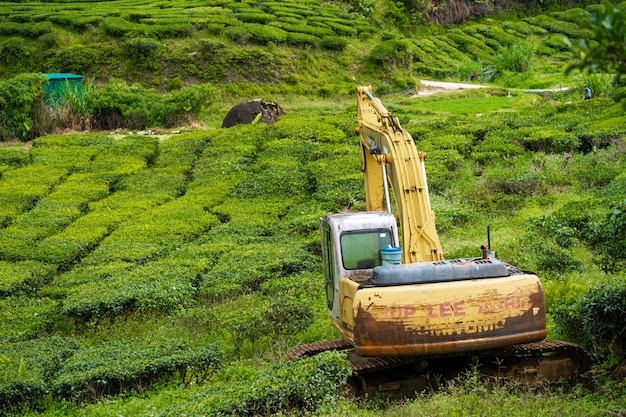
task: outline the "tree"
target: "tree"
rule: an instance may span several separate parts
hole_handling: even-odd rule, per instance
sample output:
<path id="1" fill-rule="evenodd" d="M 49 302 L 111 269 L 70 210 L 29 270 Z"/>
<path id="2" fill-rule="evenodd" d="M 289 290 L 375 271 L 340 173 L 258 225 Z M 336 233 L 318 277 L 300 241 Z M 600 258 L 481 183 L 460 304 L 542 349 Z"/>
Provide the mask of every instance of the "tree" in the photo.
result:
<path id="1" fill-rule="evenodd" d="M 602 4 L 587 23 L 586 28 L 590 30 L 592 36 L 588 39 L 580 38 L 576 44 L 567 38 L 563 39 L 578 60 L 566 68 L 566 74 L 576 70 L 587 72 L 602 72 L 616 74 L 618 83 L 626 73 L 626 14 L 621 10 L 617 8 L 608 0 L 603 0 Z"/>

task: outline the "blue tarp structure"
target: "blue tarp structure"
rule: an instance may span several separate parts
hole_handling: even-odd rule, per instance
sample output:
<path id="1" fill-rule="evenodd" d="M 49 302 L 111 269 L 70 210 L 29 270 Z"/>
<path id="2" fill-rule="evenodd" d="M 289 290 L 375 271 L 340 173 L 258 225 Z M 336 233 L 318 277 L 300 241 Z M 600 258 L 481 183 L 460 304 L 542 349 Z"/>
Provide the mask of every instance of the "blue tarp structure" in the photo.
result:
<path id="1" fill-rule="evenodd" d="M 44 86 L 44 102 L 49 106 L 55 106 L 61 104 L 68 91 L 83 93 L 83 88 L 82 84 L 84 76 L 68 73 L 46 73 L 45 75 L 49 80 Z"/>

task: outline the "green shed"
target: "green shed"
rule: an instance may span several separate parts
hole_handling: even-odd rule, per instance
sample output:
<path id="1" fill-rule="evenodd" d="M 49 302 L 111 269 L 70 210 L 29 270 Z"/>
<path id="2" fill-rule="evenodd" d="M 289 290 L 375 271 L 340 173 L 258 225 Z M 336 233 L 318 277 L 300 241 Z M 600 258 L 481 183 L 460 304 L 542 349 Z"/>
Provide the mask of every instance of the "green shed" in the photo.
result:
<path id="1" fill-rule="evenodd" d="M 62 103 L 69 90 L 73 92 L 83 93 L 83 76 L 69 73 L 46 73 L 45 75 L 49 80 L 44 87 L 44 102 L 49 106 L 55 106 Z"/>

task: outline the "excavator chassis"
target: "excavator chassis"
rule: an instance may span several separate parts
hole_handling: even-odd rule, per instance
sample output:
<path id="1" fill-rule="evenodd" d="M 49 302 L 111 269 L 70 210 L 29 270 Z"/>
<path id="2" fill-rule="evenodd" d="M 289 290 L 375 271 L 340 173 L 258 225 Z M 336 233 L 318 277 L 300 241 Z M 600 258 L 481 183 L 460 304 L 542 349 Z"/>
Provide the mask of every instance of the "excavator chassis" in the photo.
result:
<path id="1" fill-rule="evenodd" d="M 287 356 L 289 360 L 303 356 L 310 356 L 329 350 L 345 351 L 354 372 L 344 389 L 353 396 L 372 396 L 382 394 L 394 399 L 409 397 L 421 392 L 437 389 L 440 384 L 458 377 L 475 369 L 487 379 L 506 381 L 513 384 L 531 387 L 551 385 L 563 380 L 575 382 L 579 375 L 587 371 L 591 363 L 589 356 L 580 346 L 569 342 L 552 340 L 511 346 L 490 350 L 460 354 L 417 356 L 365 357 L 355 353 L 351 344 L 343 339 L 299 345 L 290 351 Z"/>

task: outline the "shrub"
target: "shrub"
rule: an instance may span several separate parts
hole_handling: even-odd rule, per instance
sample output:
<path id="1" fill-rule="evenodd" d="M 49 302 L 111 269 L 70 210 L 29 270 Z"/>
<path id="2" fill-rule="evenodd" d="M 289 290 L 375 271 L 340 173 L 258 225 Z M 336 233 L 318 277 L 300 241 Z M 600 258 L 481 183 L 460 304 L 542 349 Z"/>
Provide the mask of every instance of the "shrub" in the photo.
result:
<path id="1" fill-rule="evenodd" d="M 300 272 L 317 270 L 318 262 L 311 253 L 307 251 L 305 245 L 288 240 L 270 237 L 257 237 L 252 240 L 250 229 L 237 225 L 236 230 L 231 226 L 230 230 L 225 228 L 216 228 L 214 233 L 222 235 L 229 230 L 234 242 L 223 242 L 216 263 L 203 275 L 202 294 L 215 298 L 253 292 L 257 291 L 263 283 L 273 278 L 284 276 L 290 276 Z"/>
<path id="2" fill-rule="evenodd" d="M 596 150 L 586 155 L 575 154 L 573 157 L 569 167 L 569 171 L 575 182 L 579 186 L 585 189 L 600 188 L 609 184 L 621 171 L 620 167 L 613 162 L 616 155 L 615 148 L 610 148 L 603 150 Z"/>
<path id="3" fill-rule="evenodd" d="M 311 35 L 303 33 L 292 32 L 288 32 L 286 39 L 287 43 L 303 47 L 304 46 L 309 46 L 313 47 L 317 46 L 321 43 L 321 39 L 315 35 Z"/>
<path id="4" fill-rule="evenodd" d="M 284 42 L 287 38 L 287 32 L 279 28 L 271 26 L 255 23 L 251 24 L 247 24 L 246 27 L 251 36 L 251 40 L 258 44 L 265 45 L 272 43 L 280 43 Z"/>
<path id="5" fill-rule="evenodd" d="M 8 36 L 13 35 L 18 35 L 26 37 L 35 38 L 52 31 L 52 24 L 49 22 L 23 22 L 19 23 L 15 22 L 5 22 L 0 23 L 0 35 Z"/>
<path id="6" fill-rule="evenodd" d="M 32 162 L 30 153 L 27 152 L 22 149 L 14 147 L 0 147 L 0 166 L 11 167 L 20 167 Z"/>
<path id="7" fill-rule="evenodd" d="M 34 203 L 47 194 L 52 186 L 60 180 L 63 176 L 67 175 L 68 168 L 60 168 L 43 165 L 35 165 L 31 164 L 22 168 L 8 171 L 3 174 L 2 183 L 4 189 L 12 191 L 9 193 L 0 193 L 0 225 L 5 226 L 22 212 L 27 210 L 33 207 Z M 0 252 L 4 250 L 4 246 L 0 246 Z"/>
<path id="8" fill-rule="evenodd" d="M 324 36 L 321 40 L 321 48 L 332 51 L 342 51 L 347 47 L 348 41 L 344 38 L 337 36 Z"/>
<path id="9" fill-rule="evenodd" d="M 600 245 L 602 256 L 598 262 L 603 270 L 609 273 L 626 270 L 626 253 L 624 249 L 626 246 L 626 200 L 623 200 L 621 203 L 615 204 L 612 212 L 607 220 L 608 226 L 608 231 Z"/>
<path id="10" fill-rule="evenodd" d="M 332 29 L 334 33 L 340 36 L 346 36 L 353 37 L 358 34 L 358 29 L 350 25 L 351 22 L 344 21 L 340 23 L 341 22 L 335 22 L 331 20 L 325 20 L 325 24 Z"/>
<path id="11" fill-rule="evenodd" d="M 495 61 L 498 69 L 514 72 L 528 72 L 533 70 L 533 57 L 535 53 L 534 48 L 531 44 L 520 42 L 505 47 L 498 52 L 495 57 Z"/>
<path id="12" fill-rule="evenodd" d="M 5 298 L 0 298 L 0 343 L 4 343 L 34 338 L 43 335 L 50 328 L 54 321 L 55 315 L 58 311 L 58 302 L 44 298 L 32 298 L 25 296 L 13 296 Z"/>
<path id="13" fill-rule="evenodd" d="M 104 58 L 104 51 L 99 48 L 94 48 L 84 45 L 73 45 L 66 48 L 61 49 L 57 54 L 55 58 L 55 66 L 63 72 L 71 72 L 79 74 L 96 74 L 100 73 Z"/>
<path id="14" fill-rule="evenodd" d="M 225 63 L 230 66 L 234 74 L 239 74 L 242 80 L 249 81 L 248 70 L 252 65 L 255 69 L 255 76 L 261 78 L 265 77 L 270 78 L 274 77 L 278 70 L 279 61 L 276 55 L 267 51 L 257 47 L 251 48 L 237 48 L 228 51 L 228 54 L 225 59 Z M 265 94 L 265 90 L 256 85 L 254 87 L 256 90 Z M 246 95 L 252 95 L 251 91 L 246 91 Z"/>
<path id="15" fill-rule="evenodd" d="M 369 54 L 367 58 L 373 65 L 384 65 L 392 68 L 409 68 L 413 58 L 413 51 L 412 44 L 407 40 L 389 40 L 378 43 Z"/>
<path id="16" fill-rule="evenodd" d="M 160 57 L 163 49 L 161 44 L 157 39 L 137 37 L 125 41 L 126 52 L 130 59 L 133 65 L 139 68 L 152 69 L 157 69 L 161 63 Z"/>
<path id="17" fill-rule="evenodd" d="M 513 157 L 521 155 L 524 151 L 521 147 L 511 142 L 510 136 L 513 132 L 504 129 L 496 131 L 490 131 L 485 134 L 484 140 L 474 147 L 471 154 L 472 158 L 481 163 L 486 163 L 492 161 L 508 160 Z"/>
<path id="18" fill-rule="evenodd" d="M 30 341 L 7 344 L 0 344 L 0 412 L 7 411 L 11 414 L 11 406 L 23 405 L 40 406 L 48 393 L 49 383 L 63 363 L 68 358 L 79 348 L 79 343 L 75 339 L 54 336 Z"/>
<path id="19" fill-rule="evenodd" d="M 470 80 L 469 76 L 475 74 L 482 72 L 485 68 L 485 65 L 479 60 L 473 60 L 468 58 L 461 61 L 456 64 L 454 70 L 456 76 L 459 80 L 466 81 Z"/>
<path id="20" fill-rule="evenodd" d="M 228 26 L 226 29 L 226 36 L 234 42 L 241 44 L 245 44 L 249 41 L 252 36 L 247 27 L 247 25 L 238 25 L 236 26 Z"/>
<path id="21" fill-rule="evenodd" d="M 572 132 L 563 131 L 562 129 L 539 126 L 540 127 L 520 129 L 519 133 L 518 141 L 523 145 L 525 149 L 535 152 L 556 153 L 571 152 L 579 148 L 581 144 L 580 139 Z"/>
<path id="22" fill-rule="evenodd" d="M 241 12 L 236 14 L 236 16 L 240 21 L 248 23 L 266 24 L 271 22 L 277 18 L 272 14 L 261 12 Z"/>
<path id="23" fill-rule="evenodd" d="M 52 274 L 55 272 L 53 267 L 34 261 L 24 261 L 13 263 L 0 260 L 0 297 L 5 297 L 9 295 L 14 295 L 22 293 L 33 293 L 51 278 Z"/>
<path id="24" fill-rule="evenodd" d="M 53 391 L 65 397 L 83 400 L 88 399 L 99 400 L 102 396 L 120 394 L 127 390 L 153 384 L 161 376 L 171 377 L 177 374 L 183 381 L 188 368 L 194 371 L 210 371 L 221 366 L 222 352 L 216 345 L 210 345 L 203 348 L 195 347 L 184 341 L 173 339 L 164 340 L 154 339 L 150 340 L 128 339 L 123 341 L 111 341 L 95 346 L 80 349 L 64 363 L 52 385 Z"/>
<path id="25" fill-rule="evenodd" d="M 287 296 L 278 295 L 260 307 L 255 308 L 254 312 L 248 317 L 233 324 L 235 351 L 239 350 L 243 341 L 247 340 L 253 343 L 269 338 L 270 340 L 275 342 L 281 336 L 295 336 L 297 333 L 305 331 L 312 323 L 313 319 L 313 312 L 309 306 L 307 306 L 303 300 Z"/>
<path id="26" fill-rule="evenodd" d="M 8 80 L 0 82 L 0 141 L 15 140 L 29 140 L 41 135 L 45 123 L 41 109 L 43 106 L 44 84 L 48 79 L 42 74 L 23 74 Z"/>
<path id="27" fill-rule="evenodd" d="M 298 359 L 278 365 L 266 372 L 250 376 L 244 382 L 238 378 L 237 382 L 222 388 L 210 388 L 189 399 L 187 403 L 170 407 L 164 412 L 164 416 L 176 416 L 182 413 L 193 415 L 201 414 L 220 415 L 259 415 L 300 410 L 311 410 L 319 406 L 337 391 L 345 383 L 351 374 L 350 366 L 342 352 L 325 352 L 309 358 Z"/>
<path id="28" fill-rule="evenodd" d="M 626 335 L 624 331 L 626 327 L 626 283 L 622 276 L 607 277 L 604 281 L 591 287 L 583 297 L 573 303 L 559 306 L 554 315 L 556 321 L 562 330 L 574 339 L 579 341 L 592 348 L 592 353 L 601 359 L 605 359 L 613 354 L 623 358 L 624 352 L 623 348 Z"/>
<path id="29" fill-rule="evenodd" d="M 162 96 L 151 90 L 147 90 L 141 86 L 136 84 L 128 86 L 124 81 L 112 80 L 102 89 L 93 90 L 86 97 L 86 104 L 93 117 L 93 124 L 99 128 L 112 129 L 123 127 L 134 129 L 142 129 L 155 126 L 173 126 L 183 121 L 191 119 L 205 107 L 217 90 L 209 85 L 198 85 L 174 91 L 169 94 Z"/>

